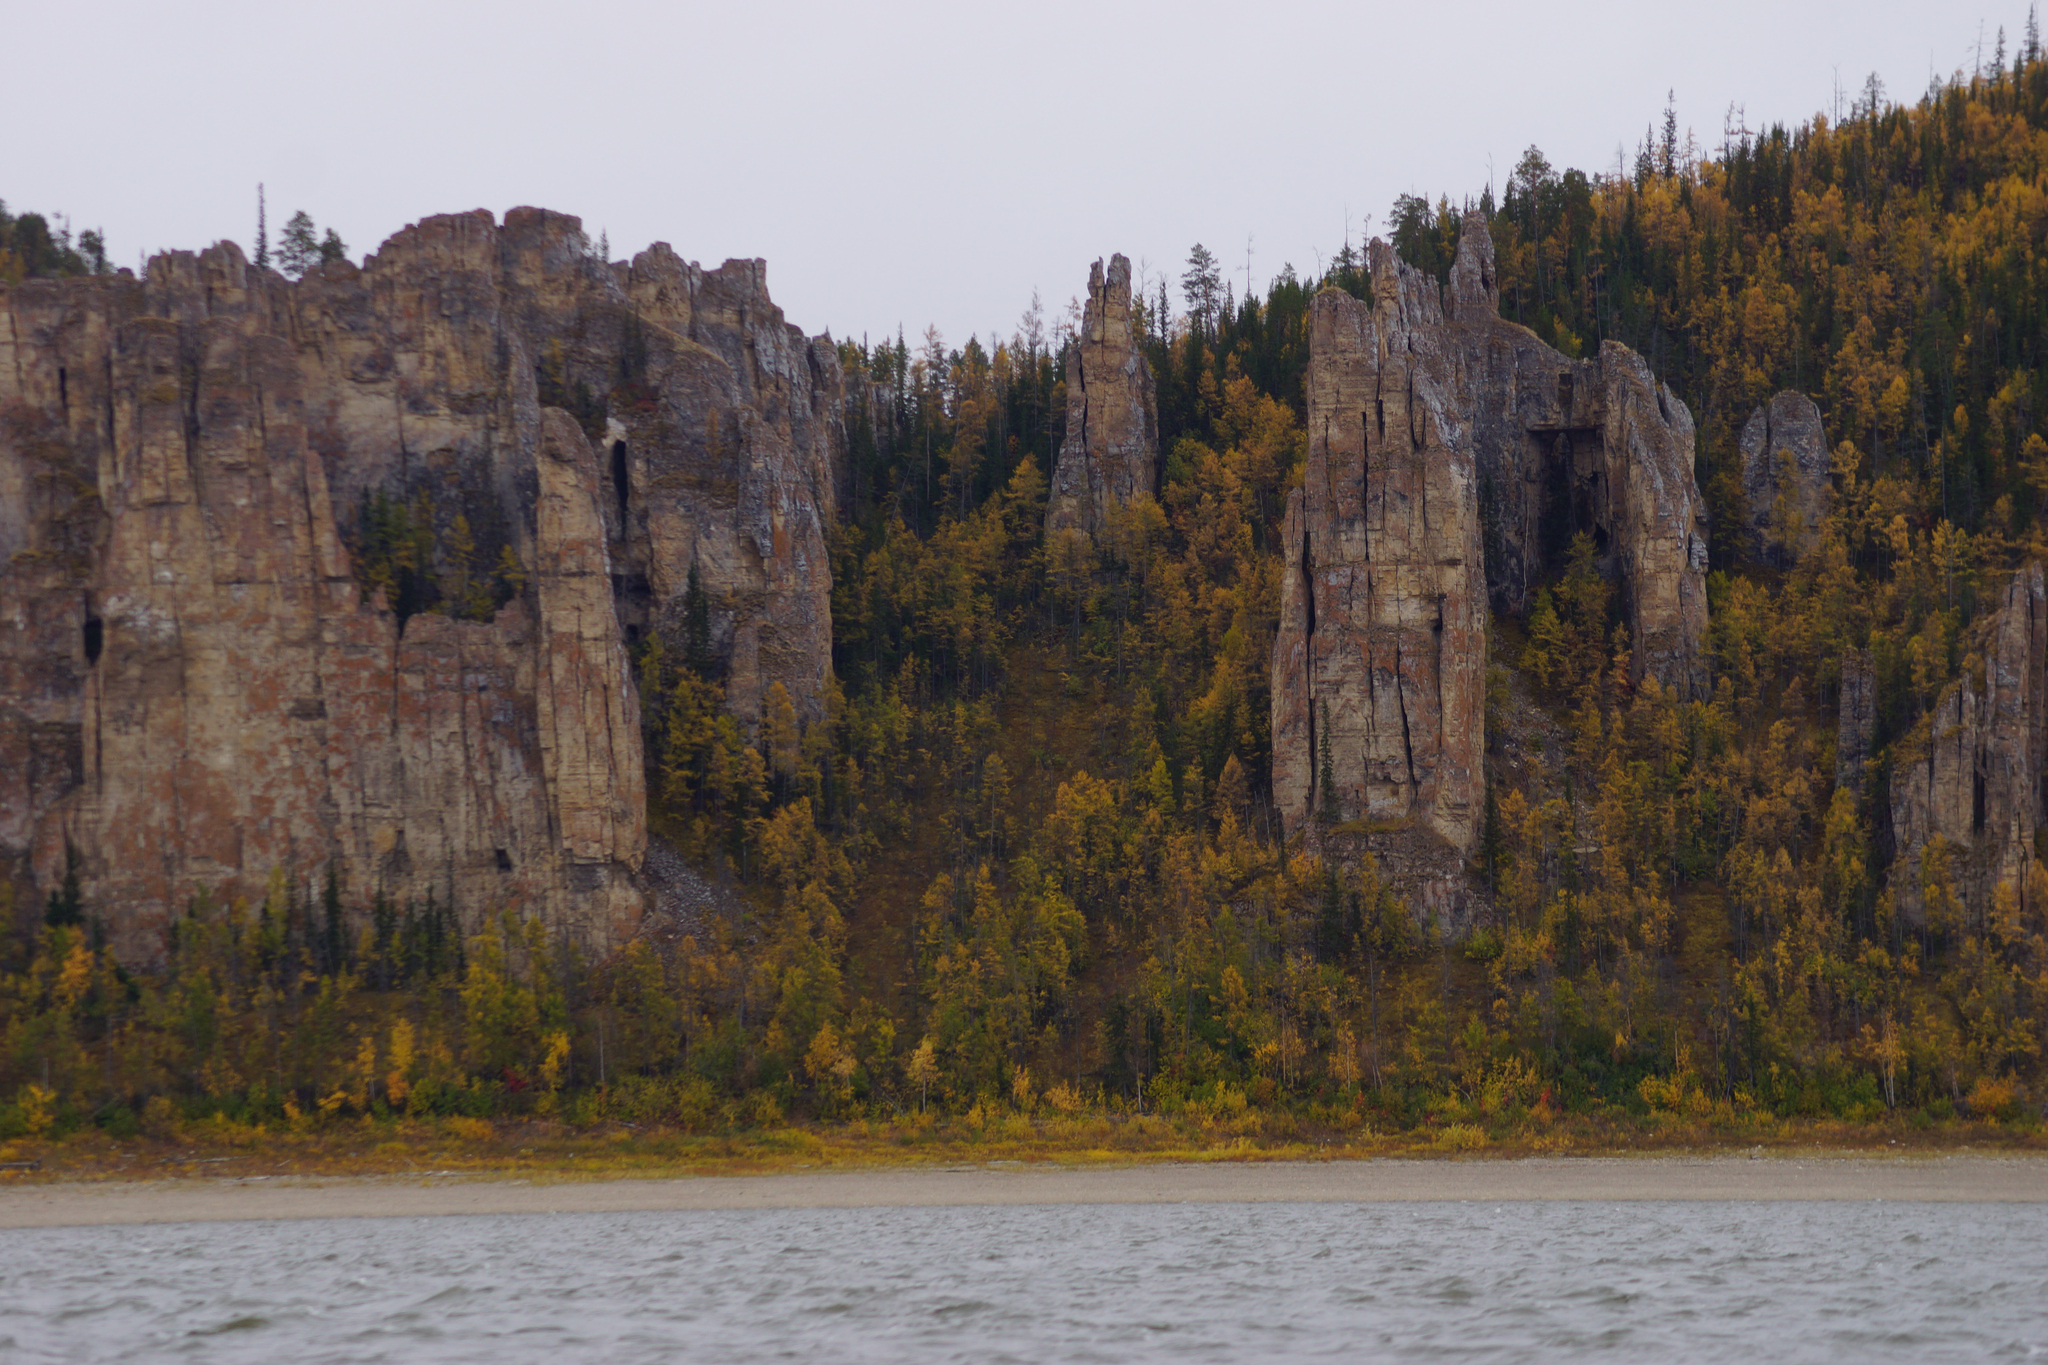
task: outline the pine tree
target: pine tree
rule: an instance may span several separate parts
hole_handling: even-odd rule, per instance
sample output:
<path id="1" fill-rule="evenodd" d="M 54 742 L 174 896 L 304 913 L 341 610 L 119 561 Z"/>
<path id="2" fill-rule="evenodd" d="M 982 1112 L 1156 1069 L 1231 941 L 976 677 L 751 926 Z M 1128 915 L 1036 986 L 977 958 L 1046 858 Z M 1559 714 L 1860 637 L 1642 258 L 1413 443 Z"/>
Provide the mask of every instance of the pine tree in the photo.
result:
<path id="1" fill-rule="evenodd" d="M 270 264 L 270 256 L 267 232 L 267 217 L 264 185 L 259 181 L 259 206 L 254 259 L 255 266 L 260 269 L 267 269 Z"/>
<path id="2" fill-rule="evenodd" d="M 287 223 L 281 235 L 278 257 L 279 267 L 284 273 L 295 279 L 300 278 L 321 260 L 320 245 L 314 221 L 303 209 L 294 213 Z"/>

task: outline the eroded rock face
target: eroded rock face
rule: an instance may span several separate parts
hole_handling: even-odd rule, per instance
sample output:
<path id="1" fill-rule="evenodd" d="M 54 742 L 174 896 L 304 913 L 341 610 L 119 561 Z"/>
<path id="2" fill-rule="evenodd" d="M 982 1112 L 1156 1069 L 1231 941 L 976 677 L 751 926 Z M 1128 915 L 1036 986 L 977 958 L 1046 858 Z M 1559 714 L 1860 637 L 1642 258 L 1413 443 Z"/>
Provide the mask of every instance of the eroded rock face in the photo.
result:
<path id="1" fill-rule="evenodd" d="M 1372 245 L 1373 303 L 1327 289 L 1311 303 L 1310 440 L 1304 487 L 1290 495 L 1284 530 L 1285 564 L 1273 677 L 1274 795 L 1290 830 L 1323 800 L 1321 765 L 1326 752 L 1340 821 L 1418 822 L 1461 852 L 1475 840 L 1483 802 L 1485 595 L 1471 421 L 1461 401 L 1461 357 L 1449 342 L 1437 285 L 1377 242 Z"/>
<path id="2" fill-rule="evenodd" d="M 1445 301 L 1452 333 L 1447 343 L 1465 361 L 1460 400 L 1473 425 L 1473 443 L 1489 534 L 1486 550 L 1489 594 L 1496 611 L 1526 612 L 1540 583 L 1560 571 L 1572 535 L 1585 531 L 1598 544 L 1601 565 L 1620 587 L 1636 677 L 1653 676 L 1688 697 L 1704 695 L 1709 678 L 1702 644 L 1707 620 L 1705 509 L 1693 472 L 1694 428 L 1688 409 L 1629 347 L 1606 341 L 1592 360 L 1572 360 L 1498 314 L 1492 244 L 1482 215 L 1467 214 Z"/>
<path id="3" fill-rule="evenodd" d="M 802 713 L 818 714 L 829 660 L 829 587 L 824 538 L 841 479 L 837 362 L 829 342 L 803 339 L 769 303 L 758 261 L 705 272 L 658 246 L 627 267 L 593 260 L 575 218 L 518 209 L 428 219 L 398 234 L 362 267 L 330 263 L 296 284 L 250 266 L 233 245 L 157 257 L 146 277 L 35 282 L 0 291 L 0 680 L 0 853 L 31 906 L 77 849 L 87 898 L 132 954 L 160 951 L 160 921 L 197 891 L 259 897 L 273 868 L 310 881 L 333 862 L 352 902 L 440 895 L 471 916 L 514 904 L 598 946 L 630 928 L 642 899 L 635 875 L 645 846 L 644 759 L 627 643 L 647 630 L 681 649 L 689 566 L 697 564 L 716 656 L 729 661 L 731 704 L 751 723 L 770 682 L 784 682 Z M 427 539 L 444 600 L 467 594 L 468 608 L 417 612 L 359 585 L 372 508 L 400 507 Z"/>
<path id="4" fill-rule="evenodd" d="M 2044 663 L 2048 663 L 2048 601 L 2040 565 L 2032 564 L 2015 573 L 1989 629 L 1982 685 L 1967 675 L 1943 693 L 1922 731 L 1894 747 L 1890 797 L 1892 831 L 1897 851 L 1890 879 L 1896 905 L 1915 923 L 1924 917 L 1923 857 L 1937 835 L 1948 845 L 1951 884 L 1963 903 L 1982 910 L 1997 885 L 2005 881 L 2022 890 L 2034 852 L 2034 832 L 2041 819 L 2042 775 L 2048 766 L 2048 692 L 2044 692 Z"/>
<path id="5" fill-rule="evenodd" d="M 1095 538 L 1103 529 L 1112 510 L 1142 495 L 1156 495 L 1158 450 L 1155 381 L 1131 325 L 1130 264 L 1123 255 L 1113 255 L 1106 273 L 1100 259 L 1092 266 L 1081 332 L 1067 362 L 1067 416 L 1065 434 L 1055 465 L 1047 513 L 1048 535 L 1075 530 Z"/>
<path id="6" fill-rule="evenodd" d="M 1831 463 L 1819 408 L 1804 395 L 1787 390 L 1753 412 L 1740 433 L 1741 475 L 1747 511 L 1745 529 L 1748 550 L 1759 558 L 1782 567 L 1797 562 L 1818 540 L 1828 512 L 1831 489 Z"/>
<path id="7" fill-rule="evenodd" d="M 683 261 L 663 242 L 636 257 L 622 281 L 642 323 L 638 343 L 647 346 L 647 397 L 609 407 L 607 437 L 631 489 L 620 523 L 625 563 L 646 577 L 647 623 L 673 646 L 684 640 L 684 596 L 693 562 L 711 602 L 713 650 L 725 662 L 728 707 L 750 727 L 759 720 L 768 688 L 782 682 L 805 723 L 822 717 L 831 650 L 829 533 L 845 492 L 845 383 L 830 337 L 807 338 L 769 301 L 763 261 L 730 261 L 714 272 Z M 607 357 L 600 350 L 586 362 L 601 376 Z M 635 601 L 625 607 L 629 631 L 634 625 Z"/>
<path id="8" fill-rule="evenodd" d="M 1653 676 L 1690 698 L 1707 690 L 1704 507 L 1692 473 L 1693 426 L 1687 409 L 1628 348 L 1608 342 L 1593 361 L 1571 360 L 1498 315 L 1492 247 L 1482 217 L 1468 214 L 1447 288 L 1410 269 L 1380 242 L 1370 248 L 1375 295 L 1370 307 L 1328 290 L 1312 304 L 1308 394 L 1310 450 L 1305 487 L 1289 501 L 1283 605 L 1272 672 L 1275 801 L 1289 829 L 1299 828 L 1321 801 L 1321 756 L 1327 737 L 1339 821 L 1421 822 L 1461 854 L 1474 846 L 1483 796 L 1483 680 L 1487 605 L 1518 613 L 1556 570 L 1575 531 L 1594 536 L 1605 568 L 1620 582 L 1636 677 Z"/>

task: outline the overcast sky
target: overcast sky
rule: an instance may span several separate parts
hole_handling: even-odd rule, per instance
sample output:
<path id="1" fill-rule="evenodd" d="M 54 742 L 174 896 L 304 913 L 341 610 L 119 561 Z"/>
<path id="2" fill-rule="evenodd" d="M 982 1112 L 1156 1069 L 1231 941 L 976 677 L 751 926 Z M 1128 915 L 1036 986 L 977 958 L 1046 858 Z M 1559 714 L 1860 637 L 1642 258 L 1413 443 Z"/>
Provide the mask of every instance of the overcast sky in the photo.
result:
<path id="1" fill-rule="evenodd" d="M 1084 286 L 1089 262 L 1115 250 L 1176 277 L 1192 242 L 1207 243 L 1242 283 L 1262 284 L 1287 261 L 1307 272 L 1370 224 L 1378 232 L 1397 193 L 1475 195 L 1536 143 L 1555 165 L 1609 170 L 1674 96 L 1681 124 L 1717 144 L 1729 104 L 1744 105 L 1749 125 L 1804 119 L 1877 72 L 1895 98 L 1916 99 L 1931 77 L 1972 66 L 2002 23 L 2015 44 L 2027 19 L 2024 2 L 1732 0 L 1715 3 L 1123 4 L 632 3 L 627 0 L 177 5 L 104 0 L 87 11 L 45 3 L 10 12 L 7 116 L 0 189 L 11 210 L 68 211 L 74 228 L 102 226 L 119 265 L 149 250 L 253 239 L 256 183 L 267 183 L 272 233 L 295 208 L 339 230 L 358 259 L 405 223 L 436 212 L 533 204 L 578 215 L 622 257 L 662 239 L 690 259 L 765 256 L 774 299 L 806 331 L 874 337 L 938 325 L 950 343 L 1012 331 L 1036 288 L 1051 315 Z"/>

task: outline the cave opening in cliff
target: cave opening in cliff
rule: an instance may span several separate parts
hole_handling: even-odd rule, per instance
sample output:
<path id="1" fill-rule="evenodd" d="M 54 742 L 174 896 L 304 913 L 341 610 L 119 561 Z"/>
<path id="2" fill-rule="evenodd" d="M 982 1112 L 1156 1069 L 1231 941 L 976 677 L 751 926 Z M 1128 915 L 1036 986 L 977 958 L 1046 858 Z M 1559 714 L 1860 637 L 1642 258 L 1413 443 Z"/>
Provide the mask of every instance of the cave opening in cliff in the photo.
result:
<path id="1" fill-rule="evenodd" d="M 513 864 L 507 849 L 500 847 L 494 850 L 496 867 L 500 873 L 510 873 L 513 869 Z"/>
<path id="2" fill-rule="evenodd" d="M 59 367 L 57 373 L 59 385 L 59 398 L 60 408 L 68 417 L 68 375 L 65 367 Z"/>
<path id="3" fill-rule="evenodd" d="M 1540 445 L 1549 444 L 1541 465 L 1544 472 L 1544 500 L 1537 537 L 1540 559 L 1539 577 L 1547 577 L 1564 572 L 1571 543 L 1579 533 L 1591 537 L 1605 571 L 1610 535 L 1599 514 L 1605 498 L 1597 455 L 1603 438 L 1599 429 L 1562 428 L 1551 431 L 1539 428 L 1530 434 Z"/>
<path id="4" fill-rule="evenodd" d="M 1578 507 L 1573 494 L 1569 437 L 1560 432 L 1549 435 L 1549 450 L 1539 465 L 1543 472 L 1544 502 L 1538 525 L 1539 580 L 1562 570 L 1572 537 L 1582 528 L 1578 523 Z M 1545 440 L 1540 435 L 1535 438 L 1540 446 Z"/>
<path id="5" fill-rule="evenodd" d="M 104 629 L 102 621 L 95 616 L 87 615 L 83 623 L 83 647 L 88 666 L 95 666 L 102 655 L 104 644 Z"/>
<path id="6" fill-rule="evenodd" d="M 622 439 L 613 443 L 611 450 L 611 472 L 616 495 L 621 539 L 625 536 L 625 526 L 629 508 L 630 482 L 627 445 Z"/>
<path id="7" fill-rule="evenodd" d="M 642 630 L 651 620 L 654 610 L 655 598 L 650 577 L 643 573 L 624 572 L 611 575 L 611 584 L 615 613 L 626 632 L 629 645 L 637 643 Z"/>

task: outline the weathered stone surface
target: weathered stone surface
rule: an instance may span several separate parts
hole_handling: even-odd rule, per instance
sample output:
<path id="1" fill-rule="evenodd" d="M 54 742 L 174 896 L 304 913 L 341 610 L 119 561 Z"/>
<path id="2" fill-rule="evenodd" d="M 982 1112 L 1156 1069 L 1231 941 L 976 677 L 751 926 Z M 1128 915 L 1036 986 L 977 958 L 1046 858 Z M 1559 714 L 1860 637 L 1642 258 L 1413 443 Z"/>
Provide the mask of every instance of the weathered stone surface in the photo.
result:
<path id="1" fill-rule="evenodd" d="M 2048 663 L 2048 599 L 2040 566 L 2032 563 L 2015 574 L 1988 629 L 1982 683 L 1967 675 L 1943 693 L 1923 727 L 1894 747 L 1889 811 L 1896 853 L 1890 880 L 1896 904 L 1913 921 L 1923 917 L 1922 859 L 1929 844 L 1938 835 L 1950 848 L 1950 876 L 1963 902 L 1982 910 L 1999 882 L 2022 888 L 2034 851 L 2034 832 L 2041 819 L 2042 774 L 2048 770 L 2048 693 L 2044 693 L 2044 663 Z"/>
<path id="2" fill-rule="evenodd" d="M 1876 691 L 1872 657 L 1868 650 L 1849 650 L 1843 657 L 1838 714 L 1836 785 L 1862 795 L 1876 717 Z"/>
<path id="3" fill-rule="evenodd" d="M 1103 529 L 1111 511 L 1141 495 L 1156 495 L 1158 450 L 1155 382 L 1131 324 L 1130 264 L 1123 255 L 1113 255 L 1106 273 L 1100 260 L 1092 266 L 1081 331 L 1067 363 L 1067 414 L 1065 434 L 1055 465 L 1047 514 L 1048 535 L 1077 530 L 1093 538 Z"/>
<path id="4" fill-rule="evenodd" d="M 625 280 L 643 325 L 652 401 L 612 405 L 608 438 L 634 489 L 623 512 L 623 561 L 633 575 L 645 574 L 650 625 L 673 644 L 682 640 L 684 595 L 693 562 L 711 599 L 713 647 L 725 662 L 728 706 L 750 725 L 758 721 L 769 686 L 783 682 L 805 722 L 822 717 L 831 646 L 829 533 L 845 490 L 844 376 L 830 337 L 806 339 L 768 299 L 764 261 L 732 261 L 713 272 L 685 262 L 659 242 L 633 261 Z"/>
<path id="5" fill-rule="evenodd" d="M 62 875 L 67 840 L 80 852 L 86 892 L 129 952 L 156 952 L 162 918 L 196 891 L 258 895 L 272 868 L 311 879 L 333 861 L 351 897 L 449 895 L 471 916 L 510 903 L 598 944 L 630 927 L 642 900 L 636 875 L 645 843 L 644 760 L 626 643 L 644 629 L 682 640 L 684 587 L 696 563 L 734 707 L 751 724 L 769 683 L 783 681 L 804 714 L 819 713 L 829 658 L 829 585 L 824 540 L 843 476 L 836 353 L 782 323 L 756 261 L 706 272 L 658 246 L 629 266 L 594 261 L 573 217 L 518 209 L 427 219 L 399 233 L 361 268 L 334 262 L 297 283 L 251 267 L 233 245 L 156 257 L 145 277 L 24 283 L 0 295 L 0 869 L 11 865 L 27 904 Z M 444 585 L 516 554 L 525 582 L 494 614 L 397 616 L 380 593 L 365 601 L 350 556 L 371 495 L 391 497 L 428 518 Z M 460 554 L 459 515 L 475 547 Z"/>
<path id="6" fill-rule="evenodd" d="M 1787 390 L 1753 412 L 1740 434 L 1741 476 L 1746 505 L 1745 536 L 1748 550 L 1759 558 L 1782 567 L 1795 563 L 1817 542 L 1826 518 L 1831 494 L 1831 463 L 1820 411 L 1807 396 Z"/>
<path id="7" fill-rule="evenodd" d="M 1612 341 L 1603 343 L 1598 361 L 1603 395 L 1602 441 L 1591 502 L 1594 532 L 1616 555 L 1634 654 L 1636 677 L 1654 676 L 1686 697 L 1705 696 L 1709 681 L 1705 651 L 1707 542 L 1704 505 L 1693 474 L 1694 428 L 1688 409 L 1634 351 Z"/>
<path id="8" fill-rule="evenodd" d="M 1651 676 L 1691 697 L 1706 691 L 1706 517 L 1693 472 L 1694 428 L 1688 409 L 1630 348 L 1606 341 L 1593 360 L 1571 360 L 1498 313 L 1492 244 L 1482 215 L 1467 214 L 1445 301 L 1452 325 L 1448 343 L 1465 361 L 1458 403 L 1469 416 L 1486 523 L 1488 588 L 1495 610 L 1518 614 L 1528 610 L 1537 586 L 1560 570 L 1571 537 L 1582 530 L 1594 537 L 1603 569 L 1619 583 L 1637 678 Z"/>
<path id="9" fill-rule="evenodd" d="M 1473 843 L 1483 802 L 1485 590 L 1470 418 L 1460 404 L 1460 358 L 1448 342 L 1438 286 L 1377 241 L 1370 250 L 1375 294 L 1371 306 L 1333 289 L 1316 295 L 1310 315 L 1309 452 L 1303 488 L 1290 495 L 1285 524 L 1282 605 L 1272 676 L 1275 798 L 1288 827 L 1294 829 L 1321 800 L 1321 759 L 1327 748 L 1340 819 L 1420 823 L 1460 852 Z"/>
<path id="10" fill-rule="evenodd" d="M 1313 301 L 1308 389 L 1310 452 L 1305 487 L 1289 501 L 1282 611 L 1272 670 L 1275 801 L 1289 830 L 1299 828 L 1319 802 L 1321 752 L 1327 736 L 1340 821 L 1422 822 L 1461 854 L 1473 846 L 1483 791 L 1485 610 L 1523 611 L 1578 530 L 1595 537 L 1605 569 L 1620 581 L 1637 677 L 1654 676 L 1688 697 L 1705 693 L 1705 512 L 1692 472 L 1693 428 L 1687 409 L 1632 351 L 1610 341 L 1593 361 L 1570 360 L 1498 315 L 1493 253 L 1483 218 L 1469 214 L 1447 288 L 1408 267 L 1380 242 L 1370 247 L 1375 296 L 1370 307 L 1330 290 Z"/>

